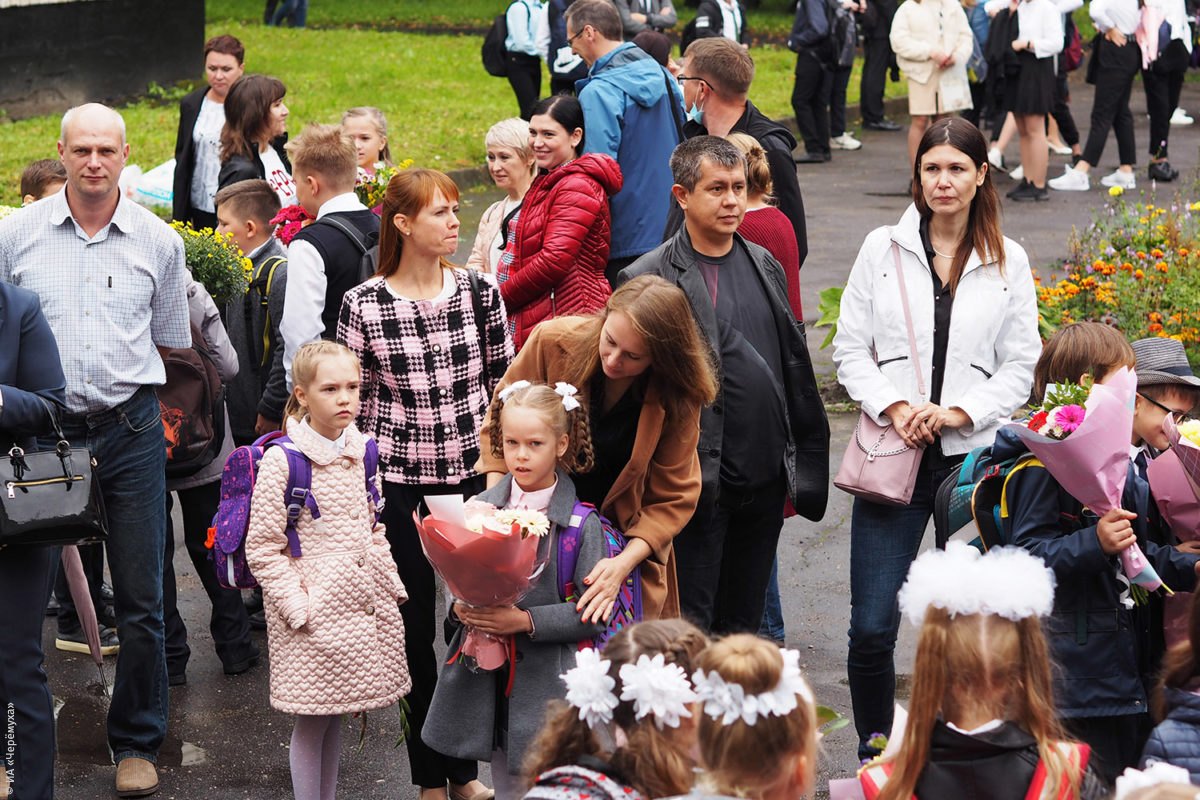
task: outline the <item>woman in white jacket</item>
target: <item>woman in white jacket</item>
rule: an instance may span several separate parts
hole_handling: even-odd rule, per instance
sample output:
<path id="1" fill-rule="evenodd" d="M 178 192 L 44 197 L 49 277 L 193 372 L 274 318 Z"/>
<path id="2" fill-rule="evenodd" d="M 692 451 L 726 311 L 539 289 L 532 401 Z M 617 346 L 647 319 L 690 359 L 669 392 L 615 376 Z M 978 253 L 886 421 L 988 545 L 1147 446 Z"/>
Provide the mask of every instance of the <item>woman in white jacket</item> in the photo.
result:
<path id="1" fill-rule="evenodd" d="M 973 36 L 965 13 L 957 0 L 913 0 L 900 4 L 892 22 L 890 42 L 900 68 L 907 78 L 911 123 L 908 136 L 909 158 L 913 160 L 922 137 L 932 121 L 942 115 L 972 108 L 967 71 L 967 63 L 973 51 Z"/>
<path id="2" fill-rule="evenodd" d="M 986 139 L 972 124 L 957 117 L 935 121 L 920 141 L 914 168 L 914 200 L 897 225 L 877 228 L 865 239 L 843 294 L 834 354 L 840 383 L 881 424 L 891 423 L 909 445 L 925 449 L 911 504 L 897 508 L 855 498 L 851 524 L 851 613 L 848 673 L 861 758 L 876 754 L 866 740 L 891 728 L 895 685 L 894 650 L 899 620 L 897 594 L 918 551 L 932 509 L 935 490 L 972 448 L 991 444 L 997 429 L 1029 399 L 1033 370 L 1041 349 L 1034 284 L 1024 249 L 1000 233 L 999 201 L 989 174 Z M 898 252 L 909 301 L 921 374 L 928 380 L 928 397 L 919 394 L 892 249 Z"/>

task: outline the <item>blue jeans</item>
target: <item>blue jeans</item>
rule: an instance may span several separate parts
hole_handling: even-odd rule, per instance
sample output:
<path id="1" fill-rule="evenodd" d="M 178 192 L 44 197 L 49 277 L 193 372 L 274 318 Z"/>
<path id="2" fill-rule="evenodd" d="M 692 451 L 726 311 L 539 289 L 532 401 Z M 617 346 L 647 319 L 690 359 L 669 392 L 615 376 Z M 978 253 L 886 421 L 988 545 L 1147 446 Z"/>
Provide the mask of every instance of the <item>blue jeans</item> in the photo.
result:
<path id="1" fill-rule="evenodd" d="M 270 24 L 276 26 L 281 26 L 285 18 L 291 17 L 291 27 L 298 28 L 305 28 L 308 5 L 308 0 L 285 0 L 278 5 L 272 18 Z"/>
<path id="2" fill-rule="evenodd" d="M 29 800 L 50 800 L 54 795 L 55 732 L 52 699 L 43 665 L 42 630 L 45 609 L 58 560 L 59 548 L 19 548 L 0 549 L 0 607 L 3 611 L 3 622 L 0 626 L 0 712 L 0 770 L 10 770 L 13 796 Z M 11 753 L 5 740 L 10 724 L 13 736 Z"/>
<path id="3" fill-rule="evenodd" d="M 778 571 L 779 563 L 777 555 L 772 569 L 766 592 L 763 616 L 758 635 L 780 642 L 785 640 L 785 631 L 778 580 Z"/>
<path id="4" fill-rule="evenodd" d="M 851 613 L 847 667 L 856 730 L 859 738 L 859 758 L 869 758 L 878 752 L 865 743 L 875 733 L 891 734 L 895 698 L 895 673 L 894 652 L 900 619 L 897 595 L 917 554 L 933 509 L 934 493 L 953 467 L 931 468 L 928 457 L 921 467 L 910 504 L 902 507 L 882 505 L 856 498 L 853 503 L 851 526 Z"/>
<path id="5" fill-rule="evenodd" d="M 63 416 L 62 431 L 74 446 L 87 446 L 94 458 L 107 512 L 109 536 L 106 547 L 113 586 L 120 648 L 107 723 L 109 745 L 116 763 L 131 755 L 155 762 L 167 728 L 168 690 L 164 645 L 162 578 L 163 549 L 165 545 L 165 448 L 158 400 L 152 388 L 144 387 L 116 408 L 94 414 Z"/>

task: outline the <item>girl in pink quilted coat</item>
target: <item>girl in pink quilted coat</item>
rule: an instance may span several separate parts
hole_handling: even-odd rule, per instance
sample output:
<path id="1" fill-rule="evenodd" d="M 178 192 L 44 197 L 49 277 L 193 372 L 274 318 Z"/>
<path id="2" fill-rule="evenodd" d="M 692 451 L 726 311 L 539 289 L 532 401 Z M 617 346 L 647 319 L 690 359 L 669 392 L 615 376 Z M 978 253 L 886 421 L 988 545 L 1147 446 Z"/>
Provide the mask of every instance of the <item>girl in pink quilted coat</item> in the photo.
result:
<path id="1" fill-rule="evenodd" d="M 264 592 L 270 660 L 270 703 L 275 709 L 296 715 L 289 755 L 296 800 L 332 800 L 335 794 L 341 743 L 341 715 L 391 706 L 410 689 L 399 604 L 408 599 L 367 491 L 364 461 L 367 440 L 352 424 L 359 406 L 359 363 L 348 348 L 323 340 L 301 347 L 292 366 L 295 388 L 286 413 L 288 437 L 312 465 L 311 489 L 320 514 L 316 520 L 305 507 L 297 524 L 303 556 L 290 557 L 285 534 L 287 513 L 283 499 L 288 479 L 288 466 L 283 447 L 269 447 L 259 466 L 246 542 L 247 561 Z"/>

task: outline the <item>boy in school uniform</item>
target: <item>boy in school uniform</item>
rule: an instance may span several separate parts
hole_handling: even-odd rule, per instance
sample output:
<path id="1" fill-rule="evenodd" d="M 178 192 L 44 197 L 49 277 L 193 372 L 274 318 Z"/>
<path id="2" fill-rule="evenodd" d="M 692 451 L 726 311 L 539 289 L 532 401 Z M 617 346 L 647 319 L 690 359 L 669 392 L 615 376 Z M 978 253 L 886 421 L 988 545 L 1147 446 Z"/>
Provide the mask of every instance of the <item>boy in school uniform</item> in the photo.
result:
<path id="1" fill-rule="evenodd" d="M 261 435 L 280 428 L 287 396 L 280 328 L 284 307 L 287 273 L 287 253 L 274 235 L 270 220 L 280 211 L 280 201 L 266 180 L 247 180 L 222 188 L 215 197 L 219 233 L 232 234 L 233 240 L 252 263 L 250 288 L 244 296 L 230 301 L 225 313 L 226 329 L 237 353 L 241 368 L 236 378 L 227 385 L 227 403 L 234 440 L 237 445 L 248 444 Z"/>

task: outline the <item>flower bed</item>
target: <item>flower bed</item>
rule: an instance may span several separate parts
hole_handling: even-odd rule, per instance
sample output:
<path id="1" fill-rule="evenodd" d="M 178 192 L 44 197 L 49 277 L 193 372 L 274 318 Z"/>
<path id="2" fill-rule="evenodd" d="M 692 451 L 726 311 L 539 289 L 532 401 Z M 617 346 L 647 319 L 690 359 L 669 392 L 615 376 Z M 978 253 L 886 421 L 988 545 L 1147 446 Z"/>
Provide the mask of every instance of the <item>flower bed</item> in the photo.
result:
<path id="1" fill-rule="evenodd" d="M 1118 328 L 1131 340 L 1157 336 L 1181 340 L 1193 362 L 1200 360 L 1200 202 L 1185 203 L 1177 199 L 1170 207 L 1126 199 L 1120 189 L 1114 189 L 1111 201 L 1082 233 L 1074 232 L 1070 241 L 1068 258 L 1056 265 L 1035 271 L 1042 333 L 1047 337 L 1062 325 L 1085 320 L 1100 321 Z"/>

